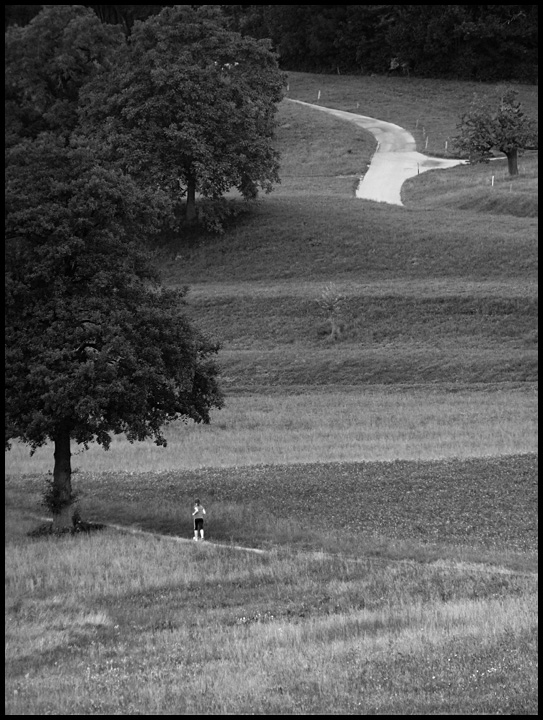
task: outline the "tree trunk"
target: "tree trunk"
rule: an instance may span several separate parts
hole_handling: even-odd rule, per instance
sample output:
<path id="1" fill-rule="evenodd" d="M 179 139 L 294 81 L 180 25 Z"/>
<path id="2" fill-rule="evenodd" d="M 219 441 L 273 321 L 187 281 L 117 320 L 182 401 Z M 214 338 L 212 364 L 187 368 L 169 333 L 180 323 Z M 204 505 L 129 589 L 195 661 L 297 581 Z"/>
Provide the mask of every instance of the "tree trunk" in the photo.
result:
<path id="1" fill-rule="evenodd" d="M 516 148 L 506 153 L 507 158 L 508 162 L 508 170 L 510 176 L 515 176 L 519 174 L 518 169 L 518 151 Z"/>
<path id="2" fill-rule="evenodd" d="M 56 532 L 72 528 L 73 501 L 72 499 L 70 433 L 68 428 L 64 426 L 60 428 L 54 439 L 55 448 L 54 453 L 53 494 L 54 499 L 53 516 L 53 528 Z"/>
<path id="3" fill-rule="evenodd" d="M 187 189 L 186 220 L 187 223 L 193 223 L 196 219 L 197 215 L 196 210 L 196 181 L 193 176 L 189 176 L 188 180 Z"/>

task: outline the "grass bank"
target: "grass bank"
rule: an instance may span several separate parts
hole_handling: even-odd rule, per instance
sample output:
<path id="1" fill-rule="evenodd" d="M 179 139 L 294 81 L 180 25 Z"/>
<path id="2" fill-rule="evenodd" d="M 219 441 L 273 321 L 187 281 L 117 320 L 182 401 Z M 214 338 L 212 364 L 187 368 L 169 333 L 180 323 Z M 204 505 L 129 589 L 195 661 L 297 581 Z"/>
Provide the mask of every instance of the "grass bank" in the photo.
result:
<path id="1" fill-rule="evenodd" d="M 406 460 L 430 460 L 494 456 L 537 452 L 537 387 L 531 383 L 466 385 L 350 386 L 339 387 L 339 365 L 335 363 L 329 377 L 336 379 L 336 385 L 310 386 L 262 385 L 252 394 L 247 391 L 228 394 L 226 408 L 213 413 L 210 425 L 176 423 L 166 429 L 167 448 L 159 447 L 149 441 L 130 444 L 121 436 L 114 437 L 109 452 L 92 445 L 87 452 L 73 448 L 72 468 L 93 474 L 121 470 L 125 472 L 182 472 L 201 468 L 285 464 Z M 6 473 L 40 473 L 45 477 L 52 467 L 53 448 L 49 442 L 31 457 L 28 448 L 16 443 L 5 459 Z M 246 365 L 237 382 L 250 382 Z M 306 379 L 312 365 L 306 360 Z M 237 376 L 233 373 L 230 385 L 234 386 Z"/>

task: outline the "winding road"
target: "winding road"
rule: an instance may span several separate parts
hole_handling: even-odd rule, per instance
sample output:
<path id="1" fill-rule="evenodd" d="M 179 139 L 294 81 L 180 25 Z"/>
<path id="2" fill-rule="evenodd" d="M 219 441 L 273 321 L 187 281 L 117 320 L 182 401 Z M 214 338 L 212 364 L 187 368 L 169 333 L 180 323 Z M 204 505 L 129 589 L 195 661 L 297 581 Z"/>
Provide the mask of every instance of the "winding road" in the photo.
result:
<path id="1" fill-rule="evenodd" d="M 288 98 L 290 102 L 296 103 L 331 114 L 341 119 L 351 122 L 374 135 L 378 144 L 369 168 L 357 187 L 356 194 L 357 198 L 397 205 L 403 205 L 401 198 L 401 188 L 406 179 L 433 169 L 444 169 L 467 163 L 465 160 L 436 158 L 430 157 L 416 151 L 416 143 L 414 137 L 405 129 L 392 123 L 345 111 L 333 109 Z"/>

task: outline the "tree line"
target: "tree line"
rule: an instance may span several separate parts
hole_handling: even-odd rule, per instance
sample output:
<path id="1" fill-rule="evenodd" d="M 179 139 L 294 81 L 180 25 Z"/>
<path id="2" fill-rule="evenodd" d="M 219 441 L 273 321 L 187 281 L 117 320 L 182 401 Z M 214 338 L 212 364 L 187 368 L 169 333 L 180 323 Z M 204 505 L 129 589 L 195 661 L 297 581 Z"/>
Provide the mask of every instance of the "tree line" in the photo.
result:
<path id="1" fill-rule="evenodd" d="M 457 79 L 493 82 L 506 80 L 530 83 L 538 83 L 538 5 L 220 5 L 215 7 L 223 14 L 231 29 L 254 38 L 270 38 L 283 70 L 330 73 L 373 74 L 403 73 L 419 77 Z M 135 22 L 159 11 L 163 6 L 141 5 L 88 5 L 104 23 L 120 24 L 128 35 Z M 24 24 L 40 6 L 6 6 L 6 23 Z"/>

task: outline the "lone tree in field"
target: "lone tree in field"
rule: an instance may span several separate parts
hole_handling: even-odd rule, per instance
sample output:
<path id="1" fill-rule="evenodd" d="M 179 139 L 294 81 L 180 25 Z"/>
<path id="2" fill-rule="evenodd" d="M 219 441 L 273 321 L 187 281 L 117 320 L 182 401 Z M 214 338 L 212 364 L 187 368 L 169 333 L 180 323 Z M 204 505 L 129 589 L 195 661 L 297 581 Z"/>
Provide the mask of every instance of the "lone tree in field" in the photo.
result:
<path id="1" fill-rule="evenodd" d="M 468 112 L 463 115 L 458 126 L 460 133 L 453 141 L 457 150 L 468 155 L 471 163 L 486 162 L 492 155 L 492 150 L 503 152 L 507 157 L 509 175 L 514 176 L 518 175 L 518 151 L 537 147 L 537 127 L 534 121 L 525 115 L 517 98 L 517 92 L 511 89 L 505 91 L 495 104 L 475 96 Z"/>
<path id="2" fill-rule="evenodd" d="M 45 132 L 34 139 L 22 140 L 8 149 L 6 164 L 5 390 L 6 448 L 16 438 L 35 449 L 50 440 L 54 443 L 54 467 L 51 504 L 55 530 L 71 528 L 73 511 L 71 476 L 71 442 L 87 445 L 93 441 L 108 449 L 112 434 L 125 433 L 130 442 L 151 438 L 159 445 L 166 445 L 161 429 L 165 423 L 180 418 L 209 423 L 211 409 L 223 405 L 213 358 L 217 348 L 197 332 L 183 314 L 183 293 L 161 288 L 142 241 L 159 227 L 161 208 L 157 196 L 144 191 L 120 171 L 96 165 L 97 148 L 66 144 L 62 138 Z"/>
<path id="3" fill-rule="evenodd" d="M 110 149 L 112 158 L 139 181 L 167 189 L 178 202 L 183 198 L 185 221 L 192 222 L 197 219 L 196 193 L 212 200 L 221 199 L 230 188 L 237 188 L 245 199 L 255 199 L 260 188 L 269 193 L 278 178 L 278 155 L 272 145 L 275 122 L 276 103 L 282 98 L 285 80 L 267 40 L 258 40 L 227 30 L 221 14 L 215 6 L 184 6 L 164 7 L 159 14 L 134 24 L 129 42 L 119 49 L 114 67 L 105 69 L 86 85 L 82 100 L 81 119 L 87 133 L 95 132 Z"/>
<path id="4" fill-rule="evenodd" d="M 341 336 L 345 323 L 345 314 L 346 296 L 340 292 L 334 283 L 330 283 L 324 287 L 318 302 L 319 306 L 325 317 L 330 327 L 330 332 L 329 339 L 333 341 L 338 340 Z"/>

